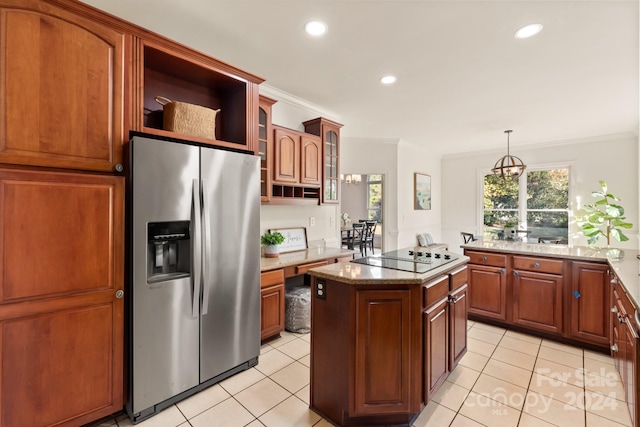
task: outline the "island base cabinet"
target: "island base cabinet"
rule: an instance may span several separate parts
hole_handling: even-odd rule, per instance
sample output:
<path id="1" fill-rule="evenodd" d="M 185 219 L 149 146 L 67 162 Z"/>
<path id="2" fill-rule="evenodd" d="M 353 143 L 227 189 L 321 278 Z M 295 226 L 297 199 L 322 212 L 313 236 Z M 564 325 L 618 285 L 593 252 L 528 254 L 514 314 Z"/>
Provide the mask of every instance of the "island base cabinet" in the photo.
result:
<path id="1" fill-rule="evenodd" d="M 468 264 L 469 284 L 469 304 L 468 309 L 470 314 L 476 314 L 488 318 L 503 321 L 507 321 L 507 312 L 506 275 L 505 268 L 499 267 Z"/>
<path id="2" fill-rule="evenodd" d="M 513 323 L 528 328 L 559 335 L 563 334 L 563 277 L 558 275 L 521 271 L 515 271 L 513 285 Z"/>
<path id="3" fill-rule="evenodd" d="M 465 272 L 465 284 L 459 288 L 451 292 L 449 296 L 449 346 L 450 350 L 449 355 L 449 371 L 453 371 L 462 357 L 466 354 L 467 348 L 467 292 L 468 286 L 466 283 L 466 269 Z"/>
<path id="4" fill-rule="evenodd" d="M 611 305 L 607 271 L 609 266 L 603 264 L 580 262 L 573 262 L 572 269 L 571 306 L 571 322 L 570 333 L 571 337 L 590 343 L 603 346 L 608 345 L 610 338 L 609 312 Z"/>
<path id="5" fill-rule="evenodd" d="M 424 388 L 425 394 L 424 399 L 425 405 L 437 391 L 447 378 L 449 371 L 449 299 L 443 299 L 425 312 L 423 329 L 424 357 L 425 365 L 424 372 L 425 376 L 424 381 Z"/>

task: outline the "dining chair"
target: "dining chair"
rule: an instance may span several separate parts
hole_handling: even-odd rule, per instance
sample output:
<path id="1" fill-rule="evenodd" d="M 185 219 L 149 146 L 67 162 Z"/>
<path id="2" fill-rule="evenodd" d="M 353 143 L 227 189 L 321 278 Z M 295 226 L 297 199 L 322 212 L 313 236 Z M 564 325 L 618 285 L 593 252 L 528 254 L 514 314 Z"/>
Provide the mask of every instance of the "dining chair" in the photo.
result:
<path id="1" fill-rule="evenodd" d="M 377 225 L 377 220 L 366 220 L 364 223 L 366 224 L 366 228 L 364 238 L 364 254 L 367 255 L 367 246 L 371 249 L 372 254 L 375 254 L 374 246 L 375 232 Z"/>
<path id="2" fill-rule="evenodd" d="M 473 234 L 472 233 L 464 232 L 460 232 L 461 236 L 465 244 L 477 240 Z"/>
<path id="3" fill-rule="evenodd" d="M 353 250 L 356 246 L 359 247 L 361 255 L 363 255 L 364 249 L 364 238 L 366 230 L 366 223 L 362 222 L 363 223 L 353 223 L 352 228 L 348 230 L 343 230 L 342 239 L 342 244 L 348 248 Z"/>

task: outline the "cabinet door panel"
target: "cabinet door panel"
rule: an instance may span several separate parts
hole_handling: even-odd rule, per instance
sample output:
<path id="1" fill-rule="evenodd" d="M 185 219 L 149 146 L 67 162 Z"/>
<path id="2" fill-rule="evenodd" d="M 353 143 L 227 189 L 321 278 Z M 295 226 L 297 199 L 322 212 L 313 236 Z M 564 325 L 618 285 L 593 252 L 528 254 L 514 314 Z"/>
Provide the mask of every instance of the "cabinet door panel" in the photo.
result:
<path id="1" fill-rule="evenodd" d="M 572 272 L 571 305 L 571 336 L 595 344 L 609 346 L 610 312 L 611 304 L 607 271 L 608 267 L 604 264 L 573 262 Z"/>
<path id="2" fill-rule="evenodd" d="M 450 344 L 449 367 L 450 372 L 456 367 L 458 362 L 464 355 L 467 349 L 467 305 L 468 301 L 467 294 L 467 286 L 466 284 L 459 289 L 452 292 L 450 298 L 451 302 L 450 307 L 450 322 L 449 326 L 450 330 Z"/>
<path id="3" fill-rule="evenodd" d="M 262 288 L 261 293 L 261 340 L 278 334 L 284 330 L 285 324 L 285 288 L 284 283 L 270 287 Z"/>
<path id="4" fill-rule="evenodd" d="M 303 136 L 301 139 L 301 183 L 305 184 L 320 185 L 321 183 L 321 152 L 320 141 L 314 137 Z"/>
<path id="5" fill-rule="evenodd" d="M 274 173 L 273 182 L 294 183 L 299 182 L 299 137 L 294 134 L 290 134 L 280 129 L 274 130 Z"/>
<path id="6" fill-rule="evenodd" d="M 112 171 L 116 163 L 121 163 L 121 150 L 123 135 L 123 121 L 124 35 L 106 27 L 79 17 L 49 4 L 45 13 L 37 12 L 38 6 L 26 1 L 24 6 L 32 9 L 0 9 L 5 27 L 0 35 L 1 75 L 0 103 L 4 106 L 4 114 L 0 115 L 0 161 L 9 163 L 74 168 L 78 169 Z"/>
<path id="7" fill-rule="evenodd" d="M 113 413 L 122 408 L 122 326 L 123 303 L 110 293 L 103 293 L 103 301 L 79 308 L 14 319 L 1 322 L 1 390 L 2 426 L 38 427 L 53 425 L 74 419 L 76 426 Z"/>
<path id="8" fill-rule="evenodd" d="M 122 283 L 121 253 L 116 253 L 116 244 L 121 244 L 123 228 L 122 208 L 123 188 L 122 178 L 61 173 L 48 173 L 0 169 L 0 263 L 3 273 L 0 277 L 0 303 L 29 298 L 68 294 L 81 291 L 116 288 L 116 282 Z"/>
<path id="9" fill-rule="evenodd" d="M 410 373 L 410 350 L 411 306 L 410 291 L 369 291 L 357 292 L 356 301 L 357 311 L 355 369 L 355 413 L 361 415 L 369 413 L 388 413 L 409 411 Z"/>
<path id="10" fill-rule="evenodd" d="M 468 293 L 469 303 L 468 309 L 470 313 L 476 314 L 499 320 L 506 320 L 506 276 L 504 268 L 470 264 L 468 265 L 469 283 Z"/>
<path id="11" fill-rule="evenodd" d="M 521 271 L 515 271 L 513 286 L 513 323 L 530 328 L 552 333 L 559 334 L 563 333 L 563 280 L 562 276 L 540 273 Z"/>
<path id="12" fill-rule="evenodd" d="M 447 299 L 443 299 L 442 301 L 431 308 L 426 312 L 423 326 L 425 351 L 424 360 L 425 365 L 424 370 L 425 376 L 423 386 L 425 390 L 424 402 L 427 403 L 435 393 L 441 384 L 445 381 L 448 374 L 449 344 L 449 331 L 448 327 L 449 305 Z"/>

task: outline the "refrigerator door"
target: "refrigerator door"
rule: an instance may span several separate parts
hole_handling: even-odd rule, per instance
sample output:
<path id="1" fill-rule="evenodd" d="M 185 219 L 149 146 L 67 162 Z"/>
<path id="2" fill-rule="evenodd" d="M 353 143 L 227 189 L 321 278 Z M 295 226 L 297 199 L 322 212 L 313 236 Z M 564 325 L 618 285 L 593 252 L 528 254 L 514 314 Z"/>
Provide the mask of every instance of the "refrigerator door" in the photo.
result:
<path id="1" fill-rule="evenodd" d="M 201 323 L 201 366 L 200 381 L 206 381 L 259 355 L 260 347 L 260 194 L 259 157 L 251 155 L 201 148 L 201 174 L 203 193 L 204 260 L 203 265 L 203 301 Z"/>
<path id="2" fill-rule="evenodd" d="M 198 278 L 200 265 L 198 232 L 200 199 L 199 162 L 199 148 L 191 146 L 134 136 L 131 144 L 132 202 L 132 313 L 131 364 L 132 386 L 130 399 L 131 411 L 135 414 L 199 384 L 199 287 Z M 164 224 L 176 224 L 184 228 L 177 234 L 175 228 L 166 228 Z M 180 265 L 181 259 L 189 261 L 189 265 Z M 177 265 L 178 273 L 163 273 L 176 270 Z"/>

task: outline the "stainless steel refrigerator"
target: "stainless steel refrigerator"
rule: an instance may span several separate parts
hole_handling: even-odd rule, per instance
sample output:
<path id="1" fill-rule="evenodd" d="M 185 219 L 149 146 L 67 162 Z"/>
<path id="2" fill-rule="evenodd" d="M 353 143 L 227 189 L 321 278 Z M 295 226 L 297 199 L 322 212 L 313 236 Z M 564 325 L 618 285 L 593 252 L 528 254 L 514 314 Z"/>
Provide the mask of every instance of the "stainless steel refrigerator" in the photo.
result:
<path id="1" fill-rule="evenodd" d="M 129 395 L 126 410 L 135 424 L 180 400 L 240 371 L 255 365 L 260 351 L 260 258 L 259 235 L 260 196 L 259 157 L 252 155 L 134 135 L 129 144 L 129 273 L 131 289 L 129 293 Z"/>

